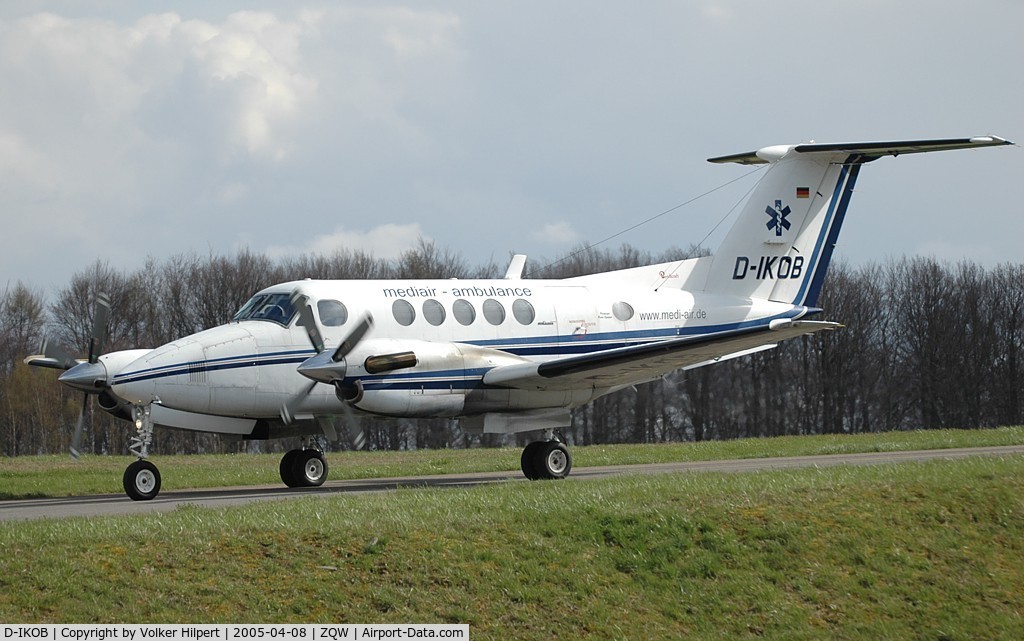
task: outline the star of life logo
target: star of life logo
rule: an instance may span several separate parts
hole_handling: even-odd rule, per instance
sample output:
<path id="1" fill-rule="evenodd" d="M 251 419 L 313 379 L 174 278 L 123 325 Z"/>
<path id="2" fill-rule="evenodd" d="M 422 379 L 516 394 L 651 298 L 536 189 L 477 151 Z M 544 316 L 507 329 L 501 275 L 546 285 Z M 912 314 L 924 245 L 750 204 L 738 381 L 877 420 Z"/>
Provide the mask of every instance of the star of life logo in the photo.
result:
<path id="1" fill-rule="evenodd" d="M 775 200 L 774 206 L 767 206 L 765 212 L 771 219 L 765 224 L 769 231 L 774 230 L 776 237 L 781 237 L 784 230 L 789 230 L 792 224 L 786 219 L 791 212 L 789 205 L 784 206 L 781 200 Z"/>

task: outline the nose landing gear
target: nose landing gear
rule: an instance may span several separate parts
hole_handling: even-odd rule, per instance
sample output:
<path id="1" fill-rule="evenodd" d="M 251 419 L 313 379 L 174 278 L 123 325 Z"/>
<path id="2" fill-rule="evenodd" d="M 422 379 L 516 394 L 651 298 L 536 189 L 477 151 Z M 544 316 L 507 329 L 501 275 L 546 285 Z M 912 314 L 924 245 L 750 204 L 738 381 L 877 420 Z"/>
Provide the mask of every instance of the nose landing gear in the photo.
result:
<path id="1" fill-rule="evenodd" d="M 140 458 L 126 468 L 123 478 L 123 486 L 127 496 L 133 500 L 149 500 L 155 497 L 159 492 L 161 484 L 160 474 L 156 466 L 148 460 L 148 448 L 152 441 L 153 431 L 153 423 L 151 415 L 151 405 L 132 406 L 132 416 L 135 423 L 136 433 L 130 437 L 129 450 Z"/>

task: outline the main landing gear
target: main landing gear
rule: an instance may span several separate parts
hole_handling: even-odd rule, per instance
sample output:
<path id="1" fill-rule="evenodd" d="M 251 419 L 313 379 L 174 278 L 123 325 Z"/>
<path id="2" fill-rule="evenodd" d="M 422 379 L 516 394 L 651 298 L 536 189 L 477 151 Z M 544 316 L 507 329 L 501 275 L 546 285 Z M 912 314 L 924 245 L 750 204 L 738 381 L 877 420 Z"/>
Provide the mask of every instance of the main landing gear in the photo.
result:
<path id="1" fill-rule="evenodd" d="M 533 442 L 526 446 L 521 456 L 521 467 L 524 474 L 529 480 L 552 479 L 564 479 L 572 469 L 572 457 L 567 447 L 551 433 L 548 439 Z"/>
<path id="2" fill-rule="evenodd" d="M 314 487 L 321 486 L 327 478 L 328 472 L 328 465 L 322 453 L 315 449 L 304 449 L 289 450 L 281 459 L 279 470 L 282 481 L 289 487 Z"/>

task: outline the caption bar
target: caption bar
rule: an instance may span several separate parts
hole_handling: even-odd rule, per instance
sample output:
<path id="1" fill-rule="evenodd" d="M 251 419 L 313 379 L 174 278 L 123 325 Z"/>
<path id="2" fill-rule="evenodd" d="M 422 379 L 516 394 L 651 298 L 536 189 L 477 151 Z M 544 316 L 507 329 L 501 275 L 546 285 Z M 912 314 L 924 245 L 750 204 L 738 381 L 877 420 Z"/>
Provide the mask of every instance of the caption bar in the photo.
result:
<path id="1" fill-rule="evenodd" d="M 305 641 L 342 641 L 408 639 L 446 639 L 469 640 L 469 624 L 326 624 L 322 625 L 304 624 L 291 625 L 265 624 L 192 625 L 184 624 L 112 624 L 24 625 L 0 624 L 2 631 L 0 641 L 150 641 L 254 641 L 258 640 Z"/>

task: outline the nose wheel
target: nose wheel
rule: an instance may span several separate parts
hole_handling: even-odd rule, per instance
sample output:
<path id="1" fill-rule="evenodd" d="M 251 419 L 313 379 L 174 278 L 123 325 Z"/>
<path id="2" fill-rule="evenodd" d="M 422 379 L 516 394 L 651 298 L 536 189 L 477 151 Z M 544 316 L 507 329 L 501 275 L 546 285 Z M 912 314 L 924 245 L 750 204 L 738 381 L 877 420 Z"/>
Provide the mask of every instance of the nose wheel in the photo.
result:
<path id="1" fill-rule="evenodd" d="M 127 495 L 133 500 L 149 500 L 155 497 L 159 492 L 161 484 L 161 476 L 156 466 L 148 460 L 139 460 L 128 466 L 123 477 L 123 486 Z"/>

